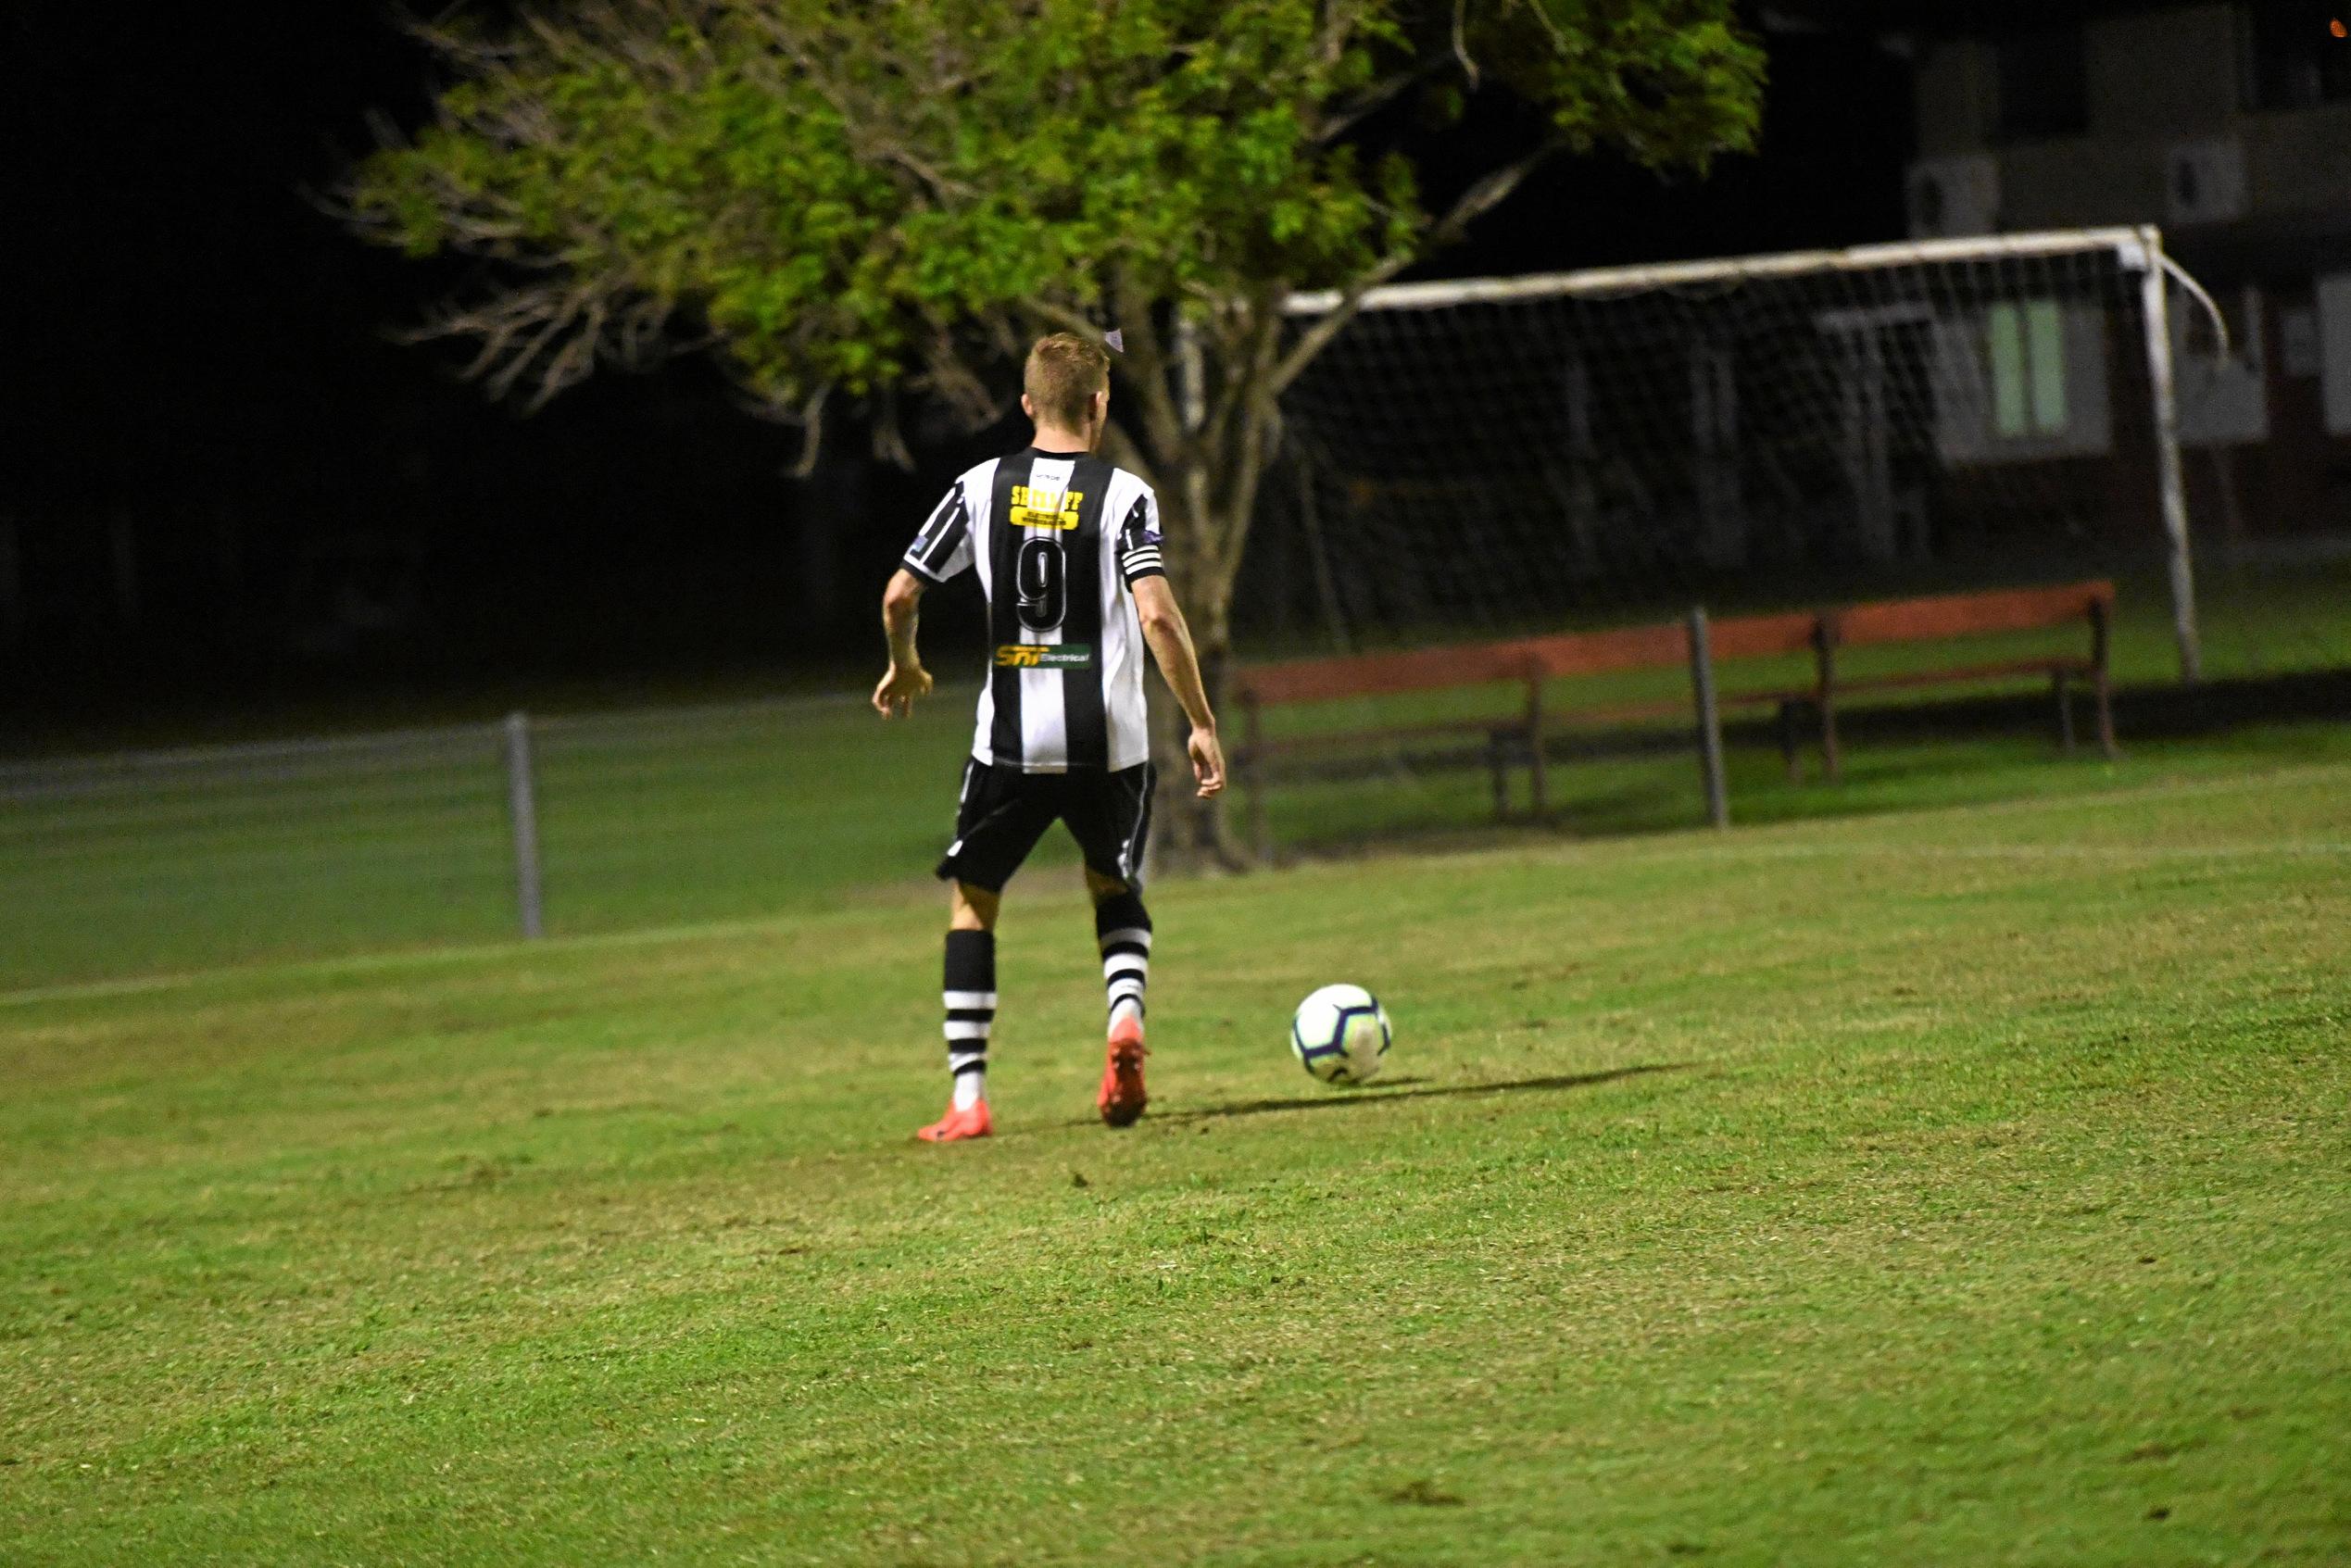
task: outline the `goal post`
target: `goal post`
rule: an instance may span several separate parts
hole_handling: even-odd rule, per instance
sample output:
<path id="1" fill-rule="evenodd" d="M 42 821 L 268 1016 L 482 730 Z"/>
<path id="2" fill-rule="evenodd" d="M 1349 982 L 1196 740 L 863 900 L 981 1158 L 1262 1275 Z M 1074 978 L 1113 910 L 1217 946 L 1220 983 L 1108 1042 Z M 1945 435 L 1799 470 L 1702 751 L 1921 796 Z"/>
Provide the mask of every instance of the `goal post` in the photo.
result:
<path id="1" fill-rule="evenodd" d="M 2164 556 L 2181 679 L 2200 677 L 2195 589 L 2177 398 L 2183 321 L 2168 296 L 2181 287 L 2225 355 L 2225 327 L 2205 293 L 2165 255 L 2160 232 L 2149 225 L 2001 235 L 1499 278 L 1384 285 L 1353 299 L 1335 291 L 1293 294 L 1287 309 L 1301 323 L 1352 306 L 1355 313 L 1284 397 L 1299 503 L 1311 521 L 1314 592 L 1333 629 L 1520 623 L 1573 608 L 1666 603 L 1732 583 L 1894 592 L 1962 568 L 1982 576 L 2063 558 L 2064 568 Z"/>
<path id="2" fill-rule="evenodd" d="M 2193 684 L 2201 680 L 2201 659 L 2183 465 L 2181 461 L 2175 369 L 2169 310 L 2169 280 L 2159 231 L 2150 224 L 2143 231 L 2145 254 L 2142 269 L 2143 324 L 2146 348 L 2152 411 L 2156 433 L 2161 508 L 2168 543 L 2168 571 L 2182 682 Z M 2226 324 L 2214 309 L 2215 334 L 2225 352 Z"/>

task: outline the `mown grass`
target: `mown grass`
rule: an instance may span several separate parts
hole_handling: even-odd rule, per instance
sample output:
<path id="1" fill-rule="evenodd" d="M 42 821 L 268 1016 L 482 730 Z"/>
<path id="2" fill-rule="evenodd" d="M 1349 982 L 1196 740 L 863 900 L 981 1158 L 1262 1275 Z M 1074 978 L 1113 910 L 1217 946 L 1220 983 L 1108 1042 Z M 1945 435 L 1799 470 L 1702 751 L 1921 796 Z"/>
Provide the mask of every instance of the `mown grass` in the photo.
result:
<path id="1" fill-rule="evenodd" d="M 20 996 L 0 1008 L 0 1556 L 16 1562 L 1383 1563 L 2345 1562 L 2351 1543 L 2351 764 L 2234 756 L 2224 769 L 2143 762 L 2059 797 L 1760 828 L 1357 861 L 1158 890 L 1152 1115 L 1129 1135 L 1105 1133 L 1087 1112 L 1100 1003 L 1082 904 L 1064 873 L 1017 884 L 1004 935 L 995 1141 L 941 1151 L 905 1136 L 937 1105 L 936 904 L 928 890 L 710 928 L 231 971 L 142 989 Z M 1283 1018 L 1309 985 L 1346 977 L 1380 990 L 1402 1029 L 1390 1084 L 1353 1095 L 1319 1090 L 1285 1059 Z"/>

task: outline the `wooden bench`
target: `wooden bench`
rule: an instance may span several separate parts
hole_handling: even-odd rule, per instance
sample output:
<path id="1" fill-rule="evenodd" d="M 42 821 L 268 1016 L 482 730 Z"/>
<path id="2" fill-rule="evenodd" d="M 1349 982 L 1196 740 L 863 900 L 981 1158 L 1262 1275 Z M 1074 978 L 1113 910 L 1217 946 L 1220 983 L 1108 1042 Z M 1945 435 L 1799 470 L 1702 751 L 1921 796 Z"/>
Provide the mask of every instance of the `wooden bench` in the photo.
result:
<path id="1" fill-rule="evenodd" d="M 1291 661 L 1244 668 L 1234 679 L 1243 715 L 1243 735 L 1234 759 L 1235 773 L 1249 788 L 1250 832 L 1261 859 L 1271 848 L 1264 807 L 1264 765 L 1275 759 L 1454 737 L 1483 738 L 1498 820 L 1508 817 L 1508 769 L 1515 762 L 1528 767 L 1531 810 L 1540 816 L 1546 809 L 1546 741 L 1550 731 L 1565 723 L 1638 720 L 1690 711 L 1685 698 L 1546 711 L 1543 687 L 1557 678 L 1661 668 L 1687 668 L 1692 654 L 1689 628 L 1681 621 L 1600 632 L 1545 635 L 1492 643 Z M 1523 689 L 1523 701 L 1514 712 L 1267 739 L 1262 715 L 1267 708 L 1469 688 L 1511 684 Z M 1813 616 L 1785 616 L 1795 648 L 1810 646 Z"/>
<path id="2" fill-rule="evenodd" d="M 2076 743 L 2071 688 L 2075 682 L 2086 683 L 2093 695 L 2097 740 L 2104 756 L 2118 754 L 2111 709 L 2109 646 L 2115 588 L 2110 582 L 2095 581 L 2048 588 L 1939 596 L 1820 611 L 1811 638 L 1816 665 L 1812 689 L 1799 695 L 1816 716 L 1824 771 L 1832 780 L 1841 774 L 1837 719 L 1841 699 L 1854 694 L 2000 680 L 2026 676 L 2047 678 L 2052 684 L 2063 749 L 2073 751 Z M 2078 621 L 2086 624 L 2089 646 L 2083 655 L 2050 654 L 1991 662 L 1851 677 L 1838 671 L 1840 650 L 1867 646 L 1935 643 L 1976 636 L 2060 628 Z M 1797 776 L 1794 705 L 1782 703 L 1782 746 L 1792 777 Z M 1716 629 L 1716 658 L 1724 657 L 1725 633 L 1738 622 L 1724 622 Z"/>
<path id="3" fill-rule="evenodd" d="M 2099 742 L 2109 756 L 2115 751 L 2106 659 L 2113 585 L 2088 582 L 2059 588 L 1938 596 L 1818 611 L 1741 617 L 1711 622 L 1698 610 L 1684 621 L 1405 651 L 1304 659 L 1245 667 L 1234 677 L 1244 729 L 1233 759 L 1236 775 L 1249 789 L 1250 833 L 1261 859 L 1271 850 L 1265 809 L 1265 764 L 1277 759 L 1457 737 L 1483 740 L 1498 821 L 1509 814 L 1508 770 L 1516 763 L 1528 769 L 1531 811 L 1546 810 L 1548 735 L 1567 724 L 1625 721 L 1693 713 L 1716 822 L 1728 822 L 1720 773 L 1719 708 L 1760 705 L 1777 708 L 1779 740 L 1792 778 L 1800 775 L 1800 718 L 1813 713 L 1828 775 L 1840 771 L 1836 726 L 1840 697 L 1857 693 L 2030 674 L 2048 677 L 2056 689 L 2064 746 L 2075 745 L 2069 684 L 2085 680 L 2095 692 Z M 2092 640 L 2087 657 L 2056 656 L 1847 679 L 1836 668 L 1839 649 L 2060 626 L 2086 619 Z M 1515 685 L 1524 693 L 1515 709 L 1500 713 L 1267 738 L 1263 715 L 1269 708 L 1493 686 Z M 1547 710 L 1545 684 L 1567 677 L 1678 667 L 1691 673 L 1691 696 Z M 1810 684 L 1716 691 L 1713 667 L 1723 661 L 1810 654 L 1815 668 Z"/>

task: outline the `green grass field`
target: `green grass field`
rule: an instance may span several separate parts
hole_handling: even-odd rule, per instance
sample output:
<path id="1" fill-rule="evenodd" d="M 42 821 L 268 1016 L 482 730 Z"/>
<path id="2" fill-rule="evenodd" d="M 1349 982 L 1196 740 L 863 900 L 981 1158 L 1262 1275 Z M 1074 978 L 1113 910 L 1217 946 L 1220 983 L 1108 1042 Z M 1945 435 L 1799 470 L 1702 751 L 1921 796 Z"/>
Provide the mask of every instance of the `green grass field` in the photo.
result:
<path id="1" fill-rule="evenodd" d="M 1018 883 L 1005 930 L 993 1142 L 936 1150 L 906 1136 L 939 1101 L 934 888 L 771 898 L 772 911 L 695 927 L 444 947 L 0 997 L 0 1562 L 46 1563 L 1538 1564 L 2351 1562 L 2351 766 L 2332 730 L 2305 729 L 2065 766 L 2025 748 L 1881 757 L 1851 787 L 1872 815 L 1586 843 L 1527 834 L 1477 851 L 1376 858 L 1158 890 L 1152 1114 L 1117 1135 L 1091 1121 L 1100 995 L 1083 905 L 1065 869 Z M 1310 985 L 1348 977 L 1380 990 L 1401 1028 L 1388 1085 L 1322 1091 L 1286 1059 L 1286 1011 Z M 876 821 L 896 797 L 880 786 L 821 856 L 861 860 L 937 834 Z"/>

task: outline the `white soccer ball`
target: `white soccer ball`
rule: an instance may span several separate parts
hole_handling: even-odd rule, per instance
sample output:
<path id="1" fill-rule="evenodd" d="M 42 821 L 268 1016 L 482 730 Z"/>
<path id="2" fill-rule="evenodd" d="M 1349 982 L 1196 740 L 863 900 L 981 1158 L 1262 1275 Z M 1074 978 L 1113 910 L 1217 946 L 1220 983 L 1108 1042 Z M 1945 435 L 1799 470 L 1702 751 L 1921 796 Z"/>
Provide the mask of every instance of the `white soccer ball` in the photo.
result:
<path id="1" fill-rule="evenodd" d="M 1294 1016 L 1290 1045 L 1307 1073 L 1327 1084 L 1360 1085 L 1377 1077 L 1392 1040 L 1392 1027 L 1385 1009 L 1367 990 L 1352 985 L 1331 985 L 1314 991 L 1300 1004 Z"/>

